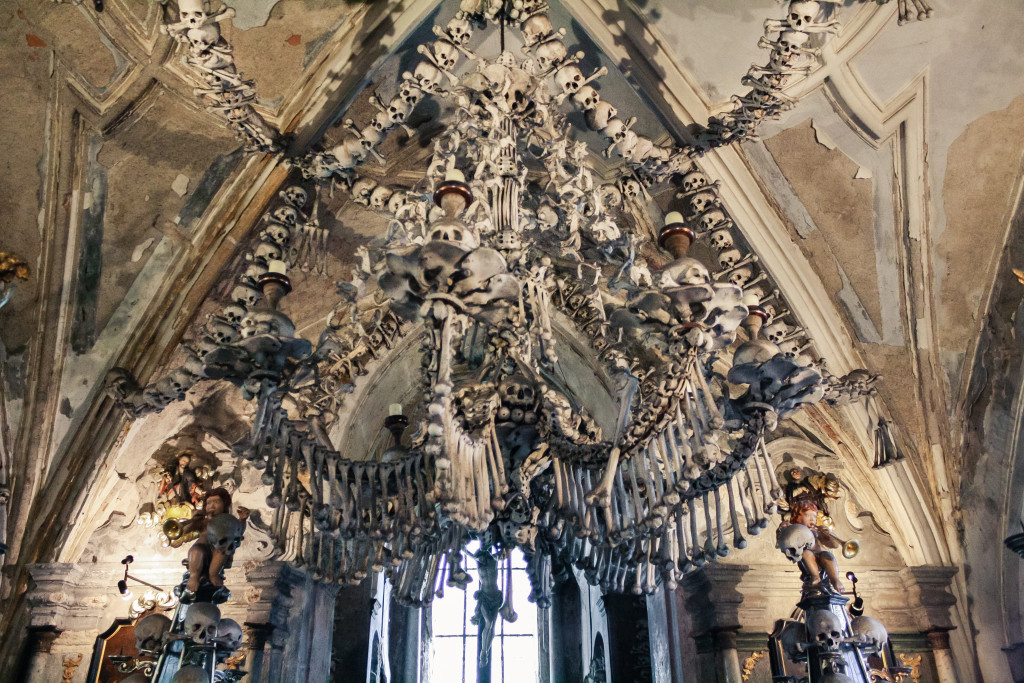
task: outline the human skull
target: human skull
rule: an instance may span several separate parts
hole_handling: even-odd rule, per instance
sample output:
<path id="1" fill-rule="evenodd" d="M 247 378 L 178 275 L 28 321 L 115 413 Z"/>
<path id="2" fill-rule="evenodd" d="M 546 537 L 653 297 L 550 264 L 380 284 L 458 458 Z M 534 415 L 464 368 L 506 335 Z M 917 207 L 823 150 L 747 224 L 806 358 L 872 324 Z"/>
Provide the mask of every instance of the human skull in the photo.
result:
<path id="1" fill-rule="evenodd" d="M 243 522 L 229 513 L 221 513 L 212 517 L 207 524 L 207 541 L 212 548 L 228 555 L 232 555 L 241 542 L 245 526 Z"/>
<path id="2" fill-rule="evenodd" d="M 397 214 L 407 202 L 408 198 L 407 193 L 403 191 L 396 191 L 389 197 L 387 204 L 388 211 L 393 214 Z"/>
<path id="3" fill-rule="evenodd" d="M 235 620 L 228 618 L 223 618 L 218 622 L 217 637 L 218 644 L 226 650 L 231 651 L 235 651 L 242 645 L 243 633 L 240 625 Z"/>
<path id="4" fill-rule="evenodd" d="M 400 87 L 398 96 L 404 101 L 412 106 L 418 103 L 424 97 L 424 91 L 413 82 L 409 80 L 404 80 Z"/>
<path id="5" fill-rule="evenodd" d="M 352 185 L 352 196 L 354 201 L 364 206 L 369 206 L 372 193 L 377 188 L 377 184 L 374 180 L 367 178 L 361 178 Z"/>
<path id="6" fill-rule="evenodd" d="M 450 20 L 446 26 L 447 33 L 451 41 L 457 45 L 465 45 L 471 37 L 471 25 L 469 21 L 463 17 L 457 16 Z"/>
<path id="7" fill-rule="evenodd" d="M 424 91 L 433 91 L 440 82 L 444 75 L 437 67 L 426 59 L 418 63 L 414 71 L 411 75 L 403 74 L 403 78 L 410 78 L 415 81 L 416 87 Z M 409 102 L 403 97 L 403 101 Z"/>
<path id="8" fill-rule="evenodd" d="M 282 251 L 279 245 L 273 242 L 261 241 L 257 246 L 253 254 L 253 261 L 260 263 L 267 264 L 271 261 L 282 260 Z"/>
<path id="9" fill-rule="evenodd" d="M 558 215 L 555 209 L 551 206 L 547 204 L 542 204 L 537 210 L 537 218 L 539 226 L 545 229 L 550 229 L 555 227 L 558 223 Z"/>
<path id="10" fill-rule="evenodd" d="M 283 246 L 290 240 L 291 234 L 287 226 L 272 221 L 268 226 L 266 230 L 260 233 L 262 238 Z"/>
<path id="11" fill-rule="evenodd" d="M 573 97 L 574 102 L 581 108 L 585 110 L 591 110 L 600 100 L 600 95 L 592 86 L 586 85 L 581 88 Z"/>
<path id="12" fill-rule="evenodd" d="M 374 117 L 369 125 L 379 132 L 382 133 L 389 129 L 392 125 L 392 123 L 389 112 L 385 111 L 379 111 Z"/>
<path id="13" fill-rule="evenodd" d="M 808 25 L 812 24 L 819 13 L 820 9 L 819 3 L 815 1 L 803 0 L 794 0 L 790 3 L 787 21 L 792 28 L 799 30 L 805 29 Z"/>
<path id="14" fill-rule="evenodd" d="M 697 259 L 684 257 L 668 263 L 660 273 L 661 287 L 704 285 L 709 284 L 711 277 L 706 266 Z"/>
<path id="15" fill-rule="evenodd" d="M 806 367 L 811 365 L 812 358 L 803 353 L 802 345 L 798 339 L 793 339 L 779 344 L 780 353 L 797 364 Z"/>
<path id="16" fill-rule="evenodd" d="M 623 131 L 621 138 L 616 142 L 615 149 L 620 156 L 626 158 L 632 158 L 640 137 L 632 131 L 627 129 Z"/>
<path id="17" fill-rule="evenodd" d="M 723 211 L 715 207 L 700 214 L 699 219 L 701 227 L 705 231 L 714 230 L 718 226 L 726 222 L 727 219 Z M 730 236 L 730 247 L 732 246 Z"/>
<path id="18" fill-rule="evenodd" d="M 247 308 L 254 306 L 261 299 L 261 293 L 253 287 L 246 284 L 240 284 L 233 289 L 231 295 L 232 300 Z"/>
<path id="19" fill-rule="evenodd" d="M 253 261 L 248 264 L 243 272 L 243 276 L 248 282 L 255 283 L 262 275 L 268 271 L 268 267 L 266 264 Z M 241 315 L 237 320 L 229 319 L 232 322 L 237 322 L 241 319 Z M 244 312 L 243 310 L 242 316 L 244 316 Z"/>
<path id="20" fill-rule="evenodd" d="M 684 175 L 682 179 L 684 191 L 691 192 L 700 188 L 707 186 L 708 182 L 706 176 L 699 170 L 692 170 Z"/>
<path id="21" fill-rule="evenodd" d="M 869 645 L 871 650 L 879 653 L 888 641 L 888 634 L 884 625 L 875 619 L 865 615 L 861 615 L 854 618 L 851 623 L 851 631 L 854 639 L 862 643 Z"/>
<path id="22" fill-rule="evenodd" d="M 630 178 L 623 183 L 622 190 L 623 195 L 627 198 L 635 200 L 639 200 L 643 193 L 642 185 L 637 180 Z"/>
<path id="23" fill-rule="evenodd" d="M 809 39 L 809 34 L 799 31 L 783 31 L 778 41 L 778 50 L 783 56 L 800 54 L 801 51 L 805 46 Z"/>
<path id="24" fill-rule="evenodd" d="M 645 136 L 637 135 L 635 140 L 629 149 L 628 154 L 629 159 L 636 163 L 640 163 L 653 155 L 656 148 L 653 142 Z"/>
<path id="25" fill-rule="evenodd" d="M 167 379 L 175 392 L 180 395 L 186 392 L 189 388 L 193 386 L 195 382 L 193 374 L 184 367 L 180 366 L 172 370 L 169 374 Z"/>
<path id="26" fill-rule="evenodd" d="M 200 644 L 208 642 L 212 639 L 217 637 L 217 628 L 221 618 L 220 611 L 216 605 L 206 602 L 197 602 L 189 606 L 184 621 L 184 634 L 195 642 Z"/>
<path id="27" fill-rule="evenodd" d="M 260 335 L 272 335 L 285 336 L 283 332 L 289 332 L 285 323 L 283 328 L 283 314 L 273 311 L 256 309 L 247 313 L 240 323 L 240 331 L 242 339 L 248 339 Z"/>
<path id="28" fill-rule="evenodd" d="M 807 629 L 812 642 L 829 651 L 837 650 L 842 639 L 842 624 L 838 616 L 826 609 L 812 610 L 806 617 Z"/>
<path id="29" fill-rule="evenodd" d="M 801 524 L 794 523 L 780 529 L 777 536 L 777 546 L 790 561 L 797 562 L 801 559 L 804 551 L 813 547 L 817 541 L 809 528 Z"/>
<path id="30" fill-rule="evenodd" d="M 294 227 L 299 221 L 300 217 L 298 211 L 293 207 L 288 205 L 286 206 L 280 206 L 274 209 L 271 214 L 271 219 L 287 226 Z"/>
<path id="31" fill-rule="evenodd" d="M 718 251 L 722 251 L 730 249 L 734 246 L 734 238 L 731 232 L 728 228 L 722 228 L 712 232 L 710 236 L 710 242 L 712 247 Z"/>
<path id="32" fill-rule="evenodd" d="M 220 344 L 230 344 L 238 337 L 238 331 L 234 326 L 224 321 L 217 319 L 212 319 L 207 325 L 207 330 L 211 337 Z"/>
<path id="33" fill-rule="evenodd" d="M 600 100 L 594 106 L 586 111 L 585 118 L 587 125 L 591 130 L 600 131 L 607 129 L 610 123 L 617 115 L 617 109 L 606 101 Z"/>
<path id="34" fill-rule="evenodd" d="M 380 210 L 384 210 L 387 206 L 392 194 L 392 190 L 385 186 L 379 186 L 375 188 L 370 196 L 370 206 L 375 209 Z"/>
<path id="35" fill-rule="evenodd" d="M 362 138 L 358 135 L 354 134 L 350 134 L 345 137 L 342 143 L 346 151 L 356 163 L 363 160 L 368 155 L 368 149 L 364 146 Z"/>
<path id="36" fill-rule="evenodd" d="M 382 141 L 384 137 L 384 129 L 378 129 L 374 122 L 373 121 L 360 129 L 359 134 L 363 148 L 368 153 Z"/>
<path id="37" fill-rule="evenodd" d="M 214 22 L 188 29 L 186 36 L 190 43 L 193 54 L 199 54 L 207 51 L 219 41 L 221 37 L 220 29 L 218 24 Z"/>
<path id="38" fill-rule="evenodd" d="M 412 108 L 410 103 L 400 97 L 395 97 L 389 102 L 388 109 L 389 117 L 393 123 L 398 124 L 404 123 Z"/>
<path id="39" fill-rule="evenodd" d="M 538 45 L 535 51 L 538 66 L 543 73 L 565 60 L 568 54 L 567 49 L 563 42 L 557 38 L 553 38 Z"/>
<path id="40" fill-rule="evenodd" d="M 574 94 L 582 87 L 584 79 L 582 72 L 575 64 L 569 64 L 563 66 L 556 71 L 555 76 L 556 83 L 566 94 Z"/>
<path id="41" fill-rule="evenodd" d="M 297 209 L 302 209 L 308 201 L 308 192 L 302 187 L 293 185 L 286 188 L 281 194 L 282 198 L 291 206 Z"/>
<path id="42" fill-rule="evenodd" d="M 171 680 L 171 683 L 209 683 L 210 675 L 203 667 L 195 665 L 188 665 L 181 668 L 176 672 Z"/>
<path id="43" fill-rule="evenodd" d="M 553 32 L 553 27 L 550 20 L 547 15 L 542 13 L 534 15 L 525 21 L 522 26 L 522 31 L 527 45 L 532 45 L 542 40 Z"/>
<path id="44" fill-rule="evenodd" d="M 730 268 L 737 264 L 742 258 L 741 252 L 737 249 L 733 248 L 722 251 L 718 256 L 718 261 L 721 268 L 726 269 Z"/>
<path id="45" fill-rule="evenodd" d="M 226 320 L 234 324 L 236 324 L 240 322 L 247 312 L 244 307 L 236 303 L 233 303 L 226 306 L 222 309 L 222 317 Z"/>
<path id="46" fill-rule="evenodd" d="M 601 131 L 603 135 L 615 142 L 620 141 L 625 135 L 626 130 L 628 130 L 624 122 L 620 119 L 616 118 L 612 118 L 608 122 L 605 128 Z"/>
<path id="47" fill-rule="evenodd" d="M 690 197 L 690 206 L 695 214 L 701 214 L 717 205 L 719 201 L 716 193 L 710 190 L 705 190 L 698 192 Z"/>
<path id="48" fill-rule="evenodd" d="M 139 620 L 135 625 L 134 631 L 136 646 L 140 653 L 156 653 L 162 648 L 164 636 L 169 632 L 171 625 L 171 620 L 163 614 L 153 613 Z"/>
<path id="49" fill-rule="evenodd" d="M 443 70 L 450 71 L 454 68 L 457 63 L 459 56 L 459 51 L 452 43 L 446 40 L 436 40 L 433 45 L 433 54 L 439 68 Z"/>
<path id="50" fill-rule="evenodd" d="M 781 344 L 785 338 L 789 333 L 789 326 L 785 323 L 780 321 L 776 321 L 763 327 L 761 331 L 764 338 L 777 345 Z"/>
<path id="51" fill-rule="evenodd" d="M 737 268 L 730 273 L 728 279 L 729 283 L 734 285 L 742 289 L 753 278 L 754 274 L 753 267 L 745 265 Z"/>
<path id="52" fill-rule="evenodd" d="M 519 374 L 514 374 L 509 376 L 501 382 L 499 389 L 502 401 L 507 406 L 514 408 L 524 409 L 533 406 L 536 401 L 536 393 L 532 382 L 524 376 Z"/>
<path id="53" fill-rule="evenodd" d="M 196 28 L 204 25 L 209 15 L 209 4 L 208 0 L 179 0 L 178 4 L 179 14 L 179 21 L 185 23 L 192 28 Z"/>

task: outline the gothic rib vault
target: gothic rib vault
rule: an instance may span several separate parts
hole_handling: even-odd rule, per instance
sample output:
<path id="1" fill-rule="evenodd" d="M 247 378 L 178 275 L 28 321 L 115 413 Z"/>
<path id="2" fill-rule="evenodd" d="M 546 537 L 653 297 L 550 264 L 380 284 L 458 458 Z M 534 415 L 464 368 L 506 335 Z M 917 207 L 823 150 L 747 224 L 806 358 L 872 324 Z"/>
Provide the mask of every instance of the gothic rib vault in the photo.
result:
<path id="1" fill-rule="evenodd" d="M 822 66 L 801 85 L 796 112 L 762 130 L 763 142 L 712 150 L 698 162 L 710 178 L 721 181 L 722 200 L 836 376 L 862 365 L 891 378 L 880 390 L 887 410 L 907 432 L 913 445 L 907 465 L 872 473 L 869 416 L 857 407 L 811 409 L 798 423 L 841 460 L 880 527 L 892 536 L 903 565 L 965 566 L 955 516 L 961 457 L 960 424 L 973 397 L 967 380 L 977 342 L 966 321 L 984 317 L 1016 196 L 1016 169 L 979 166 L 993 143 L 981 129 L 992 125 L 1012 133 L 1020 125 L 1014 107 L 956 139 L 940 125 L 947 105 L 929 114 L 926 96 L 933 78 L 938 92 L 950 87 L 926 68 L 898 83 L 869 74 L 886 40 L 904 40 L 892 24 L 893 7 L 866 4 L 844 9 L 844 29 L 825 49 Z M 233 144 L 199 108 L 150 9 L 146 20 L 136 19 L 131 6 L 112 3 L 103 16 L 61 5 L 22 19 L 42 34 L 54 12 L 76 12 L 85 32 L 97 27 L 116 46 L 111 68 L 73 50 L 76 41 L 56 30 L 40 39 L 56 46 L 48 138 L 39 135 L 39 153 L 47 160 L 42 210 L 20 211 L 47 226 L 31 282 L 4 311 L 6 353 L 26 370 L 5 384 L 9 427 L 4 436 L 5 468 L 15 482 L 9 526 L 5 585 L 23 580 L 22 566 L 41 561 L 78 562 L 97 526 L 110 519 L 128 461 L 140 475 L 139 451 L 148 453 L 197 417 L 173 411 L 121 435 L 121 413 L 101 397 L 98 378 L 112 365 L 128 366 L 142 379 L 155 379 L 181 361 L 170 356 L 179 337 L 191 335 L 222 294 L 222 270 L 239 266 L 236 253 L 290 174 L 280 157 L 232 156 Z M 377 65 L 375 84 L 408 67 L 410 35 L 433 23 L 434 3 L 346 7 L 305 61 L 289 59 L 275 90 L 280 101 L 262 100 L 258 108 L 272 124 L 293 135 L 291 152 L 343 134 L 334 117 L 361 119 L 357 84 Z M 659 128 L 645 134 L 686 140 L 686 125 L 706 120 L 714 93 L 737 91 L 740 68 L 716 81 L 729 60 L 709 67 L 714 47 L 695 48 L 691 59 L 670 39 L 710 11 L 697 6 L 645 22 L 643 12 L 591 3 L 564 2 L 577 41 L 599 47 L 603 63 L 628 72 Z M 967 613 L 968 579 L 955 578 L 954 643 L 964 679 L 975 675 L 972 650 L 993 644 L 987 617 Z M 354 244 L 381 230 L 341 193 L 322 199 L 329 214 L 339 213 L 331 264 L 336 278 Z M 1000 207 L 977 206 L 956 181 L 992 174 L 982 188 L 1003 190 Z M 812 185 L 866 173 L 875 179 L 825 204 Z M 185 204 L 168 191 L 171 170 L 185 172 L 206 194 Z M 415 145 L 387 151 L 383 178 L 417 167 Z M 287 304 L 301 331 L 325 311 L 296 291 Z M 236 62 L 264 88 L 256 52 L 250 45 L 253 67 L 245 64 L 245 30 L 233 31 Z M 165 126 L 176 144 L 196 144 L 162 160 L 163 146 L 143 132 Z M 130 229 L 145 223 L 153 242 L 134 261 L 117 242 L 141 244 Z M 162 208 L 150 215 L 131 206 L 127 193 L 146 195 L 150 182 Z M 287 12 L 267 25 L 286 32 L 289 21 L 325 22 L 287 4 Z M 731 43 L 750 60 L 757 39 L 739 40 L 752 24 L 740 17 Z M 986 229 L 970 241 L 946 237 L 967 216 Z M 987 262 L 977 293 L 966 289 L 964 263 Z M 153 179 L 117 176 L 139 163 L 154 163 Z M 937 162 L 958 144 L 978 151 L 975 170 L 957 153 Z M 932 20 L 900 31 L 949 31 Z M 19 220 L 13 235 L 29 237 L 37 222 Z M 974 313 L 951 302 L 977 294 Z M 102 262 L 103 287 L 86 271 Z M 604 98 L 629 92 L 622 78 Z M 167 67 L 142 67 L 155 52 Z M 979 252 L 983 234 L 993 241 L 988 253 Z M 40 319 L 52 334 L 33 334 Z M 877 248 L 874 269 L 862 263 Z M 773 13 L 768 2 L 754 24 Z"/>

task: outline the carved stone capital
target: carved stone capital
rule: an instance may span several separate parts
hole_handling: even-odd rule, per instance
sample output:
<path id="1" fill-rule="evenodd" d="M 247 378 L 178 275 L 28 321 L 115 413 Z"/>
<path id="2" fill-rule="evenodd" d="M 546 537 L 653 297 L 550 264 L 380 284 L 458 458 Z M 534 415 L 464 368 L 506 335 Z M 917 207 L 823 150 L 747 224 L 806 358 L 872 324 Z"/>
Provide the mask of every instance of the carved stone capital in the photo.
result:
<path id="1" fill-rule="evenodd" d="M 924 631 L 949 631 L 955 627 L 951 619 L 950 610 L 956 603 L 956 599 L 951 590 L 951 583 L 958 570 L 956 567 L 917 566 L 904 569 L 901 573 L 907 592 L 910 604 L 914 607 L 920 627 Z"/>
<path id="2" fill-rule="evenodd" d="M 722 631 L 739 628 L 734 625 L 741 623 L 739 611 L 744 598 L 738 588 L 749 567 L 741 565 L 708 564 L 700 570 L 689 575 L 683 581 L 683 587 L 686 595 L 684 602 L 693 622 L 693 629 L 695 633 Z"/>
<path id="3" fill-rule="evenodd" d="M 30 627 L 52 627 L 62 631 L 69 611 L 78 601 L 77 595 L 83 580 L 84 568 L 79 565 L 64 563 L 51 563 L 29 566 L 29 572 L 34 585 L 28 592 L 27 599 L 30 609 Z"/>

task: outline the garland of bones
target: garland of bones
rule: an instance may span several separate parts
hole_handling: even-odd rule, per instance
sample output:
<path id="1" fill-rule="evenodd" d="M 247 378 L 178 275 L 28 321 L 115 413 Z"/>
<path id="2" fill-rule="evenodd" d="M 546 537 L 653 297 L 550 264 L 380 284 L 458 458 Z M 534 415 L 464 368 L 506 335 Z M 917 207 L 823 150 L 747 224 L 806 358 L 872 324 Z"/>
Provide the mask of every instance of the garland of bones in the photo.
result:
<path id="1" fill-rule="evenodd" d="M 763 431 L 807 402 L 845 403 L 875 394 L 876 377 L 860 370 L 838 379 L 810 358 L 811 344 L 791 312 L 754 255 L 743 255 L 716 188 L 691 161 L 708 149 L 752 137 L 757 123 L 794 105 L 781 90 L 810 71 L 821 40 L 838 30 L 818 2 L 793 1 L 785 19 L 765 22 L 769 64 L 753 67 L 743 81 L 752 89 L 698 134 L 696 146 L 660 147 L 631 128 L 589 83 L 606 71 L 602 68 L 586 77 L 547 17 L 544 3 L 516 1 L 507 17 L 520 24 L 530 57 L 521 63 L 508 52 L 488 63 L 467 49 L 473 26 L 496 20 L 496 8 L 466 7 L 444 26 L 434 26 L 438 41 L 418 49 L 424 57 L 388 103 L 373 95 L 379 114 L 329 150 L 292 161 L 307 178 L 341 183 L 357 201 L 393 217 L 383 250 L 360 249 L 360 263 L 316 348 L 304 361 L 313 371 L 272 393 L 244 378 L 232 353 L 239 341 L 269 331 L 290 338 L 295 331 L 256 307 L 261 295 L 254 282 L 272 259 L 325 275 L 327 234 L 306 211 L 309 195 L 299 185 L 284 189 L 221 316 L 212 316 L 183 364 L 145 389 L 123 368 L 110 371 L 107 390 L 132 419 L 181 399 L 198 380 L 226 378 L 241 385 L 244 398 L 261 398 L 250 437 L 235 448 L 261 469 L 274 513 L 268 532 L 281 555 L 328 581 L 358 583 L 371 571 L 386 571 L 403 603 L 421 605 L 468 580 L 460 550 L 469 536 L 491 531 L 499 544 L 518 544 L 528 555 L 534 602 L 549 605 L 552 553 L 578 566 L 603 590 L 653 592 L 659 579 L 673 588 L 682 574 L 728 552 L 725 528 L 731 526 L 734 547 L 767 526 L 781 492 L 764 445 Z M 427 355 L 422 381 L 432 415 L 412 438 L 408 457 L 392 462 L 350 461 L 331 448 L 326 433 L 339 414 L 344 393 L 406 334 L 423 333 Z M 477 199 L 462 215 L 480 234 L 508 263 L 460 301 L 457 292 L 438 293 L 430 306 L 408 286 L 415 274 L 394 267 L 396 254 L 422 249 L 436 214 L 428 210 L 429 196 L 456 162 L 475 171 L 469 183 Z M 164 28 L 189 45 L 186 60 L 208 87 L 197 89 L 255 151 L 277 151 L 274 133 L 251 108 L 252 84 L 237 74 L 218 24 L 231 10 L 214 14 L 196 0 L 179 1 L 179 21 Z M 557 374 L 550 308 L 571 319 L 597 350 L 620 387 L 630 428 L 605 442 L 593 420 L 540 380 Z M 438 136 L 424 186 L 412 191 L 382 187 L 352 171 L 426 94 L 455 97 L 459 121 Z M 646 187 L 681 177 L 679 194 L 688 225 L 717 251 L 720 269 L 712 274 L 694 259 L 655 280 L 639 251 L 648 244 L 616 227 L 646 193 Z M 505 325 L 488 350 L 507 402 L 472 393 L 482 386 L 468 381 L 451 397 L 451 341 L 478 323 Z M 760 356 L 734 356 L 729 380 L 751 385 L 746 398 L 771 408 L 740 420 L 728 411 L 714 360 L 732 344 L 752 293 L 769 317 L 761 331 Z M 561 103 L 571 101 L 610 142 L 605 154 L 623 158 L 632 175 L 617 183 L 597 185 L 585 163 L 586 147 L 567 138 Z M 552 188 L 568 211 L 560 217 L 549 199 L 531 208 L 518 206 L 526 168 L 514 143 L 515 126 L 528 123 Z M 520 490 L 510 490 L 493 432 L 495 416 L 536 424 L 544 446 L 526 454 L 512 478 Z M 655 292 L 712 287 L 720 311 L 683 336 Z M 792 361 L 781 393 L 757 393 L 766 368 L 764 348 Z M 461 56 L 477 60 L 478 68 L 461 81 L 452 72 Z M 424 331 L 416 324 L 443 307 L 448 321 Z M 522 347 L 530 325 L 541 327 L 540 349 Z M 524 234 L 547 252 L 567 255 L 556 262 L 523 245 Z M 518 307 L 498 288 L 517 278 Z M 458 445 L 456 463 L 443 456 L 447 439 Z M 307 492 L 295 475 L 304 470 L 313 484 Z M 501 614 L 513 617 L 509 595 Z M 581 282 L 586 273 L 601 289 Z M 547 91 L 552 76 L 559 92 Z"/>

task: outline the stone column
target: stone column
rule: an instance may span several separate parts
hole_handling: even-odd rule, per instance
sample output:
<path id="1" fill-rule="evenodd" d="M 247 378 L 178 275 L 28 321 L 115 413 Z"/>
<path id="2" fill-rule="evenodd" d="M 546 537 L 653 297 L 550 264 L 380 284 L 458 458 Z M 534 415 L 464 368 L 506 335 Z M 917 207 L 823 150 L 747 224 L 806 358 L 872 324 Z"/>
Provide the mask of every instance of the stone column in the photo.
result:
<path id="1" fill-rule="evenodd" d="M 738 587 L 749 567 L 740 565 L 708 564 L 702 569 L 687 576 L 682 585 L 686 595 L 684 603 L 691 620 L 691 630 L 698 645 L 698 652 L 706 652 L 708 642 L 713 653 L 713 671 L 703 670 L 710 662 L 699 656 L 698 661 L 705 660 L 699 675 L 700 680 L 721 683 L 741 683 L 741 669 L 736 640 L 741 627 L 740 608 L 744 598 Z"/>
<path id="2" fill-rule="evenodd" d="M 956 628 L 950 617 L 950 610 L 957 602 L 950 589 L 951 583 L 958 570 L 954 567 L 917 566 L 904 569 L 904 580 L 908 587 L 908 593 L 917 613 L 917 620 L 926 636 L 932 651 L 936 669 L 938 683 L 957 683 L 956 668 L 949 634 Z"/>
<path id="3" fill-rule="evenodd" d="M 269 651 L 261 658 L 260 675 L 265 681 L 292 680 L 325 680 L 329 678 L 335 597 L 337 593 L 337 585 L 314 580 L 308 573 L 295 569 L 286 563 L 274 561 L 247 566 L 245 572 L 248 585 L 246 596 L 249 602 L 244 622 L 271 626 Z"/>
<path id="4" fill-rule="evenodd" d="M 925 634 L 932 652 L 935 663 L 937 678 L 937 683 L 957 683 L 950 644 L 949 629 L 933 629 Z"/>
<path id="5" fill-rule="evenodd" d="M 737 646 L 737 636 L 740 626 L 735 626 L 712 629 L 712 642 L 715 652 L 716 672 L 719 680 L 723 683 L 742 683 L 741 670 Z"/>
<path id="6" fill-rule="evenodd" d="M 266 680 L 264 662 L 264 652 L 268 640 L 274 628 L 271 624 L 246 621 L 243 626 L 246 637 L 248 654 L 245 667 L 248 671 L 248 683 L 262 683 Z"/>
<path id="7" fill-rule="evenodd" d="M 26 640 L 27 662 L 24 681 L 38 681 L 47 680 L 47 669 L 54 642 L 62 631 L 53 625 L 28 626 Z"/>

